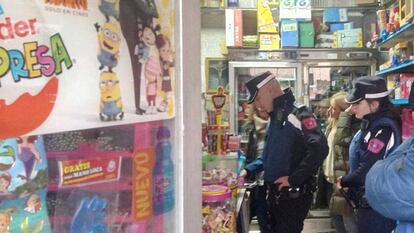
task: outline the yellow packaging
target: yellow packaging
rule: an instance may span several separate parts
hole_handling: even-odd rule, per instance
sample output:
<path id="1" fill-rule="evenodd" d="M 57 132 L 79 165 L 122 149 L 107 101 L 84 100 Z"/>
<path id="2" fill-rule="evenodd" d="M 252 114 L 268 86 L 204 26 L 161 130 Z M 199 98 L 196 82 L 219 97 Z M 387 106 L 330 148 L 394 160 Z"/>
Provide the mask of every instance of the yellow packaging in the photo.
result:
<path id="1" fill-rule="evenodd" d="M 257 27 L 258 33 L 277 33 L 279 32 L 278 23 L 279 13 L 278 15 L 279 7 L 279 0 L 258 0 L 257 3 Z"/>
<path id="2" fill-rule="evenodd" d="M 259 35 L 259 50 L 263 51 L 267 51 L 280 49 L 280 38 L 279 34 L 273 34 L 265 33 Z"/>
<path id="3" fill-rule="evenodd" d="M 414 11 L 414 0 L 399 0 L 400 14 L 400 26 L 402 26 L 410 22 L 413 17 Z"/>
<path id="4" fill-rule="evenodd" d="M 362 29 L 360 28 L 354 28 L 356 29 L 339 30 L 335 32 L 334 33 L 334 37 L 333 48 L 363 48 Z"/>

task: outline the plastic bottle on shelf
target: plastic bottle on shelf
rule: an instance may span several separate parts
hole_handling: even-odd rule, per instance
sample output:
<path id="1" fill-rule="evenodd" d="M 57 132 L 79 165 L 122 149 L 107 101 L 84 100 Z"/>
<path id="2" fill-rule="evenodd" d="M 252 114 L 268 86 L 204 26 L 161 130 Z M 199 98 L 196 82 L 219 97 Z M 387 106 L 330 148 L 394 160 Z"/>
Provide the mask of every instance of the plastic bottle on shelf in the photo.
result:
<path id="1" fill-rule="evenodd" d="M 153 171 L 153 207 L 154 215 L 161 215 L 170 211 L 174 208 L 175 203 L 174 190 L 174 166 L 171 155 L 170 130 L 166 127 L 160 126 L 157 132 L 156 156 Z"/>
<path id="2" fill-rule="evenodd" d="M 238 7 L 238 0 L 227 0 L 227 7 Z"/>
<path id="3" fill-rule="evenodd" d="M 245 162 L 246 158 L 244 154 L 240 149 L 238 152 L 238 159 L 237 174 L 239 176 L 241 171 L 244 167 Z"/>

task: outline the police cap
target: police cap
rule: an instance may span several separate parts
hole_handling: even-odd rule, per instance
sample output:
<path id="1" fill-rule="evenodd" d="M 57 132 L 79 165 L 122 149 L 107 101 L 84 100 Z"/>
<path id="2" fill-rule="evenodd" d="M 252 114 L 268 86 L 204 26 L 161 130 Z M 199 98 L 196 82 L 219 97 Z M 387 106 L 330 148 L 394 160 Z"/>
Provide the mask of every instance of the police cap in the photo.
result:
<path id="1" fill-rule="evenodd" d="M 354 81 L 353 85 L 354 87 L 351 93 L 345 99 L 346 102 L 350 104 L 356 103 L 364 99 L 377 99 L 388 96 L 393 90 L 387 90 L 386 82 L 384 78 L 373 76 L 365 76 L 359 78 Z"/>
<path id="2" fill-rule="evenodd" d="M 248 103 L 252 103 L 255 99 L 257 95 L 260 88 L 270 81 L 276 77 L 269 71 L 266 71 L 266 72 L 259 74 L 254 77 L 247 82 L 246 81 L 246 86 L 249 93 L 249 96 Z"/>

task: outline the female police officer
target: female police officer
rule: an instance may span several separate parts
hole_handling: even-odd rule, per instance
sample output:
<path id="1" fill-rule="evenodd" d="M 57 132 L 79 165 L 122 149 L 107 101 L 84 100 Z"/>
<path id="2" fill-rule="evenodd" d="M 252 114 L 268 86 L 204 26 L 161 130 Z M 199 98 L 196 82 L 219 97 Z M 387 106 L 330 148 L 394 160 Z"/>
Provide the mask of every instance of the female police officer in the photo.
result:
<path id="1" fill-rule="evenodd" d="M 352 141 L 349 149 L 350 167 L 350 172 L 345 176 L 338 178 L 337 185 L 339 189 L 348 189 L 348 194 L 355 203 L 357 208 L 357 221 L 358 233 L 389 233 L 395 228 L 395 221 L 384 217 L 370 207 L 365 197 L 365 181 L 366 175 L 375 162 L 384 158 L 385 155 L 395 149 L 401 143 L 400 132 L 401 121 L 399 115 L 393 112 L 388 96 L 391 92 L 387 90 L 385 79 L 370 76 L 358 78 L 354 83 L 354 88 L 352 93 L 346 97 L 346 102 L 351 104 L 350 110 L 357 118 L 362 119 L 361 130 L 357 132 Z"/>
<path id="2" fill-rule="evenodd" d="M 265 72 L 248 81 L 246 85 L 250 94 L 249 102 L 254 102 L 259 111 L 269 113 L 270 121 L 266 134 L 264 149 L 261 157 L 246 166 L 240 175 L 253 174 L 264 170 L 264 179 L 269 192 L 269 206 L 271 218 L 270 224 L 272 233 L 300 233 L 303 228 L 303 222 L 311 205 L 314 188 L 313 176 L 323 162 L 327 154 L 328 150 L 326 139 L 320 130 L 313 115 L 304 107 L 298 107 L 294 105 L 295 97 L 290 89 L 282 90 L 274 75 L 269 72 Z"/>

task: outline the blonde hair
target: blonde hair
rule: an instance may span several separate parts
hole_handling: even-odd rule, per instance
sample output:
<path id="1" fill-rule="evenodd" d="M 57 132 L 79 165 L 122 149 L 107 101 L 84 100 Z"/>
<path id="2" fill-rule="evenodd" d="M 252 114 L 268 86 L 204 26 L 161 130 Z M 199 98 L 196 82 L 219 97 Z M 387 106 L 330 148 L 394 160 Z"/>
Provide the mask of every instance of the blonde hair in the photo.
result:
<path id="1" fill-rule="evenodd" d="M 8 225 L 11 223 L 12 219 L 12 218 L 11 214 L 15 212 L 16 210 L 16 208 L 14 207 L 11 208 L 7 208 L 9 209 L 4 210 L 4 212 L 0 212 L 0 221 L 6 222 L 7 226 Z"/>
<path id="2" fill-rule="evenodd" d="M 345 99 L 348 94 L 347 92 L 341 91 L 333 95 L 330 99 L 330 101 L 334 101 L 341 109 L 341 111 L 345 111 L 350 105 L 345 100 Z"/>
<path id="3" fill-rule="evenodd" d="M 339 92 L 334 94 L 330 99 L 330 103 L 334 102 L 336 106 L 337 106 L 340 108 L 341 112 L 345 111 L 350 105 L 351 104 L 346 103 L 345 98 L 349 94 L 343 91 L 341 91 Z M 337 121 L 337 119 L 335 118 L 329 117 L 328 122 L 328 127 L 333 127 L 336 125 Z"/>

